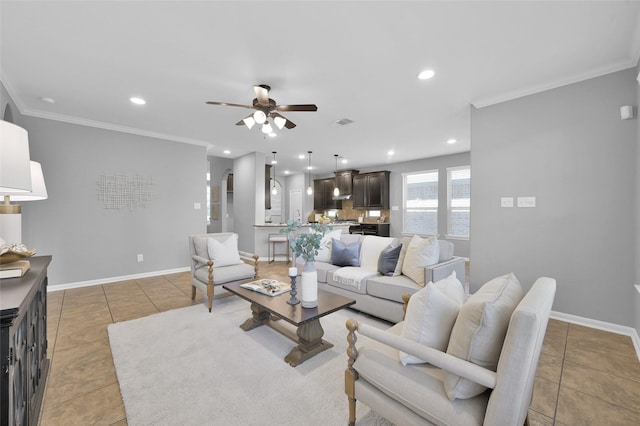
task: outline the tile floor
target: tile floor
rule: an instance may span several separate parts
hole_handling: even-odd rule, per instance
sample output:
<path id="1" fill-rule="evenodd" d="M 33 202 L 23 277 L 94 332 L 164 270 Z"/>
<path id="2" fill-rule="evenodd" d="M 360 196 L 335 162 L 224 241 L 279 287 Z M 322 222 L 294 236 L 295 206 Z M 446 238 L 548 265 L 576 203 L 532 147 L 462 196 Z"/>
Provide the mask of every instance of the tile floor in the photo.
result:
<path id="1" fill-rule="evenodd" d="M 151 314 L 205 302 L 199 291 L 195 303 L 190 300 L 191 289 L 189 273 L 175 274 L 48 293 L 48 335 L 51 366 L 40 423 L 42 426 L 65 425 L 109 425 L 126 426 L 127 422 L 114 367 L 107 334 L 107 324 L 146 316 Z M 530 425 L 640 425 L 640 365 L 630 338 L 551 319 L 549 324 L 539 365 L 529 417 Z M 287 264 L 280 262 L 270 264 L 260 262 L 261 274 L 286 279 Z"/>

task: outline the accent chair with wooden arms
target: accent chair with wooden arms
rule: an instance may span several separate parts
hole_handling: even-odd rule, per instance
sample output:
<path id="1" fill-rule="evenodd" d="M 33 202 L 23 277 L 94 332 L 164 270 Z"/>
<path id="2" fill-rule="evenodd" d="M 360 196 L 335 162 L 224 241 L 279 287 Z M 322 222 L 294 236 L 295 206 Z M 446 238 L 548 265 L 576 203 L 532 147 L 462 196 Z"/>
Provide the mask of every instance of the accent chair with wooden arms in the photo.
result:
<path id="1" fill-rule="evenodd" d="M 195 299 L 196 287 L 206 293 L 209 312 L 211 313 L 215 286 L 231 282 L 258 279 L 258 256 L 253 254 L 239 252 L 237 247 L 238 235 L 234 233 L 210 233 L 210 234 L 189 235 L 189 245 L 191 261 L 192 295 L 192 299 Z"/>
<path id="2" fill-rule="evenodd" d="M 478 361 L 471 362 L 450 354 L 454 337 L 463 309 L 459 313 L 445 352 L 402 336 L 404 321 L 385 331 L 359 323 L 354 319 L 347 320 L 348 338 L 348 367 L 345 373 L 345 389 L 349 402 L 349 425 L 355 425 L 357 399 L 381 416 L 398 425 L 460 425 L 513 426 L 525 424 L 532 397 L 537 366 L 556 289 L 556 280 L 542 277 L 538 279 L 524 296 L 522 290 L 512 301 L 515 308 L 502 315 L 501 321 L 506 329 L 497 335 L 497 368 L 480 366 Z M 403 365 L 400 361 L 400 352 L 419 358 L 420 363 Z M 460 382 L 481 389 L 462 396 L 454 393 L 464 389 L 457 387 Z M 356 348 L 357 333 L 370 338 L 362 348 Z M 471 342 L 481 339 L 485 332 L 471 332 Z M 487 320 L 487 311 L 483 312 L 479 323 L 494 324 L 493 319 Z"/>

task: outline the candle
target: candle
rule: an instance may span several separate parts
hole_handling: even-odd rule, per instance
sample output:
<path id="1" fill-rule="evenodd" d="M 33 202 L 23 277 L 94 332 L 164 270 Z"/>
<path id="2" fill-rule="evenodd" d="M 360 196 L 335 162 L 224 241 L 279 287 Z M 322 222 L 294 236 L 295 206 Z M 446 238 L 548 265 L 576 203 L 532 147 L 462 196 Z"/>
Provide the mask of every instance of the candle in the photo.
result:
<path id="1" fill-rule="evenodd" d="M 292 277 L 297 276 L 297 269 L 296 267 L 292 267 L 290 268 L 289 269 L 289 276 Z"/>

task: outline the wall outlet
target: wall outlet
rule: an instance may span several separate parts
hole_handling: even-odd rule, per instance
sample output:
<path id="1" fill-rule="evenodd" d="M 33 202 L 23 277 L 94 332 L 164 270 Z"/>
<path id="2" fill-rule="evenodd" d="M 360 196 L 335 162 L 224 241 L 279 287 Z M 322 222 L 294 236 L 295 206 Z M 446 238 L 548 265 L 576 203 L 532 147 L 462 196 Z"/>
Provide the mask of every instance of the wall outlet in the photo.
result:
<path id="1" fill-rule="evenodd" d="M 513 197 L 502 197 L 501 200 L 501 207 L 505 208 L 514 206 L 514 202 Z"/>
<path id="2" fill-rule="evenodd" d="M 137 262 L 143 262 L 143 254 L 137 254 Z"/>

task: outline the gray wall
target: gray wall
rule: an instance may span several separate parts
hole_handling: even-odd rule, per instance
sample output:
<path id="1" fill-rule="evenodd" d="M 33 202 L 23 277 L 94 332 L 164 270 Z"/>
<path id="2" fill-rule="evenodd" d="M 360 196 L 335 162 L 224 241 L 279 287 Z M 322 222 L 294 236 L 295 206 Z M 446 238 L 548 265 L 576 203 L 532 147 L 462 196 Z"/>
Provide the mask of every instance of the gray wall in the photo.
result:
<path id="1" fill-rule="evenodd" d="M 540 275 L 557 278 L 557 292 L 553 310 L 628 326 L 634 323 L 633 293 L 634 289 L 636 249 L 634 211 L 638 125 L 635 120 L 620 120 L 619 107 L 637 103 L 636 69 L 629 69 L 571 85 L 472 111 L 471 129 L 472 199 L 471 279 L 470 288 L 472 292 L 489 279 L 513 271 L 527 289 Z M 500 197 L 537 196 L 537 208 L 500 208 Z"/>
<path id="2" fill-rule="evenodd" d="M 220 198 L 217 204 L 220 206 L 220 214 L 219 219 L 216 220 L 212 219 L 207 228 L 207 232 L 212 233 L 217 233 L 222 231 L 222 222 L 225 211 L 223 211 L 223 206 L 227 198 L 226 185 L 226 179 L 223 184 L 222 180 L 227 177 L 228 173 L 233 170 L 233 159 L 213 156 L 208 156 L 210 179 L 210 183 L 211 187 L 219 186 L 219 190 Z M 227 221 L 233 224 L 233 219 Z M 212 199 L 212 205 L 215 204 Z M 231 207 L 231 212 L 234 212 Z M 227 229 L 233 229 L 232 227 Z"/>
<path id="3" fill-rule="evenodd" d="M 265 183 L 265 158 L 264 154 L 258 153 L 251 153 L 235 159 L 233 164 L 234 180 L 234 232 L 239 233 L 239 249 L 246 252 L 254 253 L 255 249 L 255 224 L 264 223 Z"/>
<path id="4" fill-rule="evenodd" d="M 206 148 L 21 115 L 12 105 L 14 122 L 28 131 L 31 159 L 41 163 L 48 192 L 48 200 L 23 202 L 23 241 L 28 247 L 38 249 L 38 254 L 54 256 L 49 271 L 49 282 L 51 286 L 185 267 L 189 265 L 187 235 L 204 232 L 206 228 L 206 209 L 194 210 L 194 203 L 198 202 L 205 207 L 206 167 Z M 146 208 L 112 210 L 105 209 L 98 198 L 97 181 L 102 174 L 124 173 L 153 177 L 153 198 Z M 3 108 L 9 96 L 3 87 Z M 138 263 L 136 257 L 139 253 L 144 255 L 144 262 Z"/>

